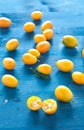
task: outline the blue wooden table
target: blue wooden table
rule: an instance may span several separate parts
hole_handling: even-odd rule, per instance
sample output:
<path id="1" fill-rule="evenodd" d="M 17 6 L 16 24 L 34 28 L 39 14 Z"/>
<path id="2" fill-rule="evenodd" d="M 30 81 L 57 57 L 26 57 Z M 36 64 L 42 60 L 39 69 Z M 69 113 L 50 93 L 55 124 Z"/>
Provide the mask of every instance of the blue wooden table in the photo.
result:
<path id="1" fill-rule="evenodd" d="M 35 1 L 29 0 L 0 0 L 0 17 L 3 16 L 7 17 L 11 19 L 13 23 L 10 29 L 0 29 L 0 128 L 20 128 L 32 130 L 84 130 L 84 85 L 81 86 L 74 83 L 71 78 L 71 73 L 62 73 L 56 68 L 55 63 L 58 59 L 67 58 L 73 61 L 75 65 L 73 71 L 80 71 L 84 72 L 84 61 L 81 56 L 81 51 L 84 47 L 84 0 L 33 0 Z M 52 20 L 54 28 L 54 37 L 51 43 L 51 47 L 50 51 L 42 56 L 39 63 L 36 65 L 43 63 L 47 63 L 53 66 L 53 71 L 51 75 L 51 80 L 46 81 L 36 78 L 33 73 L 29 69 L 29 67 L 24 65 L 21 60 L 22 55 L 30 49 L 35 47 L 35 44 L 33 38 L 36 33 L 41 33 L 40 27 L 42 23 L 47 20 Z M 37 112 L 33 112 L 28 109 L 26 105 L 26 101 L 28 97 L 33 95 L 41 96 L 42 100 L 49 98 L 54 98 L 58 103 L 58 109 L 55 115 L 47 115 L 41 110 Z M 75 103 L 71 102 L 67 103 L 58 102 L 54 95 L 54 90 L 57 86 L 62 84 L 69 87 L 73 91 Z M 24 23 L 28 21 L 32 21 L 30 16 L 31 12 L 37 9 L 43 11 L 43 17 L 41 21 L 35 22 L 36 26 L 36 30 L 31 34 L 26 34 L 23 29 Z M 3 86 L 1 82 L 1 77 L 5 74 L 12 74 L 19 79 L 19 84 L 17 89 L 11 89 Z M 65 47 L 61 42 L 62 37 L 68 34 L 73 35 L 77 37 L 79 41 L 79 46 L 74 49 L 69 49 Z M 5 70 L 2 64 L 3 57 L 13 57 L 16 61 L 17 65 L 14 71 L 9 71 Z M 17 50 L 13 52 L 9 52 L 5 49 L 5 45 L 7 41 L 12 38 L 17 38 L 20 44 Z"/>

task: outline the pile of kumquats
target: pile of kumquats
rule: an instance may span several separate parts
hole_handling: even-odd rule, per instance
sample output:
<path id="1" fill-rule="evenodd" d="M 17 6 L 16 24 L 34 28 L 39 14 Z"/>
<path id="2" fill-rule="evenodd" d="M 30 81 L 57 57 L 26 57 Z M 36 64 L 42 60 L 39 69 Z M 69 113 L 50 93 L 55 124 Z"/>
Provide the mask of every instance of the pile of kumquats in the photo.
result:
<path id="1" fill-rule="evenodd" d="M 53 28 L 53 23 L 50 21 L 46 21 L 41 25 L 41 29 L 42 33 L 41 34 L 37 34 L 34 36 L 34 40 L 36 45 L 36 48 L 32 48 L 22 56 L 22 60 L 24 64 L 29 65 L 33 65 L 37 63 L 41 55 L 42 54 L 48 52 L 50 49 L 51 45 L 49 41 L 50 40 L 52 39 L 54 35 Z M 27 105 L 29 109 L 35 111 L 40 109 L 41 107 L 43 111 L 48 114 L 53 114 L 56 112 L 57 108 L 57 102 L 53 99 L 47 99 L 43 101 L 42 101 L 40 97 L 31 95 L 32 96 L 27 99 Z M 56 87 L 55 92 L 54 92 L 57 99 L 63 102 L 70 102 L 72 99 L 73 101 L 73 94 L 71 90 L 67 87 L 63 85 L 60 85 Z M 48 64 L 44 63 L 46 64 L 41 64 L 35 69 L 31 68 L 32 72 L 38 77 L 46 80 L 50 78 L 49 76 L 52 72 L 52 66 Z M 71 72 L 74 67 L 74 63 L 71 60 L 67 59 L 61 59 L 57 61 L 55 61 L 55 63 L 57 68 L 61 71 L 67 73 L 67 72 Z M 8 74 L 6 74 L 2 76 L 2 84 L 10 88 L 16 88 L 18 85 L 18 81 L 15 76 Z M 75 37 L 70 35 L 67 35 L 62 38 L 62 42 L 65 46 L 69 48 L 73 48 L 77 46 L 78 45 L 78 41 Z M 13 58 L 7 57 L 5 58 L 4 58 L 2 62 L 5 69 L 9 70 L 9 71 L 14 69 L 16 65 L 16 61 Z M 84 84 L 84 73 L 76 71 L 72 73 L 72 79 L 75 83 L 80 85 Z M 6 47 L 7 51 L 12 51 L 16 50 L 19 45 L 19 41 L 16 39 L 11 39 L 6 43 Z M 11 26 L 12 22 L 11 20 L 5 17 L 1 17 L 0 20 L 0 28 L 7 28 Z M 25 32 L 30 33 L 34 31 L 36 27 L 36 25 L 32 22 L 28 21 L 30 22 L 25 23 L 23 27 Z M 39 20 L 42 18 L 43 14 L 41 11 L 35 11 L 31 13 L 31 16 L 33 20 Z M 82 51 L 82 56 L 84 59 L 84 48 Z"/>

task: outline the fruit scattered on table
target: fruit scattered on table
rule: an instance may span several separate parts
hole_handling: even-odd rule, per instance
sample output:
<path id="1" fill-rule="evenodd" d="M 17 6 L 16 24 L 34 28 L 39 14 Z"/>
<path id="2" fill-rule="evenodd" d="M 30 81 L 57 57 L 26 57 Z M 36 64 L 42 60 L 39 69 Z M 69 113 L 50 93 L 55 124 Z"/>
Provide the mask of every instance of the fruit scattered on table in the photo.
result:
<path id="1" fill-rule="evenodd" d="M 77 71 L 76 71 L 72 73 L 72 79 L 75 83 L 80 85 L 84 85 L 84 73 Z"/>
<path id="2" fill-rule="evenodd" d="M 38 63 L 37 62 L 37 57 L 29 53 L 25 53 L 24 55 L 23 53 L 22 60 L 24 63 L 24 64 L 31 65 Z"/>
<path id="3" fill-rule="evenodd" d="M 71 60 L 65 59 L 60 59 L 62 60 L 58 60 L 56 63 L 56 65 L 61 71 L 65 72 L 69 72 L 72 71 L 72 70 L 74 66 L 73 62 Z"/>
<path id="4" fill-rule="evenodd" d="M 30 33 L 34 31 L 36 26 L 35 25 L 33 22 L 28 22 L 24 24 L 24 31 Z"/>
<path id="5" fill-rule="evenodd" d="M 51 40 L 53 38 L 54 34 L 53 30 L 51 29 L 47 29 L 43 31 L 43 35 L 45 36 L 47 40 Z"/>
<path id="6" fill-rule="evenodd" d="M 45 113 L 48 114 L 54 114 L 57 110 L 57 102 L 53 99 L 46 99 L 48 100 L 44 100 L 42 104 L 42 108 Z"/>
<path id="7" fill-rule="evenodd" d="M 18 85 L 18 81 L 14 76 L 9 74 L 6 74 L 2 76 L 2 81 L 3 85 L 4 85 L 10 88 L 16 88 Z"/>
<path id="8" fill-rule="evenodd" d="M 84 49 L 82 49 L 82 56 L 84 59 Z"/>
<path id="9" fill-rule="evenodd" d="M 63 85 L 59 85 L 61 86 L 56 87 L 55 91 L 55 95 L 57 99 L 63 102 L 70 102 L 73 98 L 73 94 L 71 90 L 67 87 Z"/>
<path id="10" fill-rule="evenodd" d="M 9 18 L 4 17 L 0 17 L 0 28 L 9 28 L 11 26 L 12 22 Z"/>
<path id="11" fill-rule="evenodd" d="M 30 69 L 34 74 L 37 78 L 39 78 L 43 80 L 50 80 L 50 75 L 48 73 L 48 75 L 38 72 L 37 67 L 36 69 L 34 68 L 30 68 Z"/>
<path id="12" fill-rule="evenodd" d="M 78 41 L 76 37 L 75 39 L 75 37 L 70 35 L 67 35 L 63 37 L 62 40 L 63 44 L 67 47 L 72 48 L 76 47 L 78 45 Z"/>
<path id="13" fill-rule="evenodd" d="M 42 101 L 40 97 L 36 96 L 32 96 L 28 98 L 27 101 L 27 105 L 29 109 L 34 111 L 39 110 L 42 106 Z"/>
<path id="14" fill-rule="evenodd" d="M 53 25 L 51 21 L 45 21 L 41 26 L 41 30 L 43 31 L 47 29 L 52 29 L 53 27 Z"/>
<path id="15" fill-rule="evenodd" d="M 52 67 L 50 65 L 46 64 L 40 64 L 37 68 L 38 72 L 42 73 L 43 74 L 47 75 L 51 74 L 52 70 Z"/>
<path id="16" fill-rule="evenodd" d="M 4 58 L 2 62 L 5 69 L 6 68 L 8 70 L 13 70 L 15 68 L 16 64 L 15 60 L 13 58 L 7 57 L 8 58 Z"/>
<path id="17" fill-rule="evenodd" d="M 40 56 L 40 52 L 36 49 L 31 49 L 27 52 L 37 57 L 38 59 Z"/>
<path id="18" fill-rule="evenodd" d="M 13 39 L 9 40 L 6 44 L 6 48 L 8 51 L 12 51 L 16 50 L 19 45 L 19 41 L 16 39 Z"/>
<path id="19" fill-rule="evenodd" d="M 36 49 L 41 53 L 45 53 L 49 51 L 50 47 L 50 43 L 47 41 L 41 41 L 43 42 L 39 42 L 36 46 Z"/>
<path id="20" fill-rule="evenodd" d="M 35 34 L 34 39 L 34 40 L 37 45 L 36 44 L 36 49 L 33 48 L 28 51 L 28 53 L 23 54 L 22 59 L 23 63 L 27 65 L 32 65 L 36 64 L 38 60 L 37 58 L 40 58 L 41 53 L 45 53 L 49 51 L 51 45 L 49 44 L 51 43 L 46 40 L 50 40 L 53 38 L 54 34 L 53 29 L 52 31 L 53 25 L 54 24 L 50 21 L 45 21 L 41 26 L 41 28 L 42 34 Z M 35 111 L 40 109 L 41 108 L 47 114 L 54 114 L 57 110 L 57 106 L 58 108 L 57 102 L 53 99 L 49 99 L 45 100 L 42 102 L 41 98 L 36 96 L 32 96 L 27 99 L 27 102 L 26 102 L 29 109 Z M 70 102 L 72 99 L 73 101 L 73 94 L 71 90 L 67 87 L 63 85 L 59 85 L 61 86 L 56 87 L 55 91 L 55 95 L 57 99 L 63 102 Z M 30 68 L 34 75 L 42 79 L 50 79 L 50 75 L 52 71 L 52 67 L 48 64 L 39 64 L 36 69 L 32 68 Z M 60 70 L 64 72 L 70 72 L 74 68 L 74 64 L 71 60 L 65 59 L 61 59 L 56 62 L 56 65 L 59 69 Z M 10 88 L 16 88 L 18 85 L 18 80 L 13 75 L 9 74 L 6 74 L 2 76 L 2 84 Z M 76 47 L 78 45 L 78 41 L 77 38 L 71 35 L 67 35 L 62 38 L 62 40 L 63 44 L 67 47 L 72 48 Z M 76 83 L 80 85 L 84 84 L 84 74 L 81 72 L 80 72 L 77 71 L 72 73 L 72 80 Z M 3 66 L 8 70 L 12 70 L 15 68 L 16 64 L 15 60 L 12 58 L 8 57 L 3 59 Z M 19 41 L 16 39 L 10 39 L 6 44 L 6 48 L 8 51 L 12 51 L 16 50 L 19 45 Z M 0 20 L 0 28 L 7 28 L 11 26 L 12 22 L 11 20 L 5 17 L 1 17 Z M 30 33 L 34 31 L 36 27 L 36 26 L 33 22 L 36 22 L 34 21 L 32 22 L 27 22 L 23 25 L 25 26 L 23 27 L 25 32 Z M 43 14 L 42 12 L 37 10 L 31 13 L 31 17 L 33 20 L 39 20 L 42 18 Z M 82 51 L 82 56 L 84 59 L 84 48 Z"/>
<path id="21" fill-rule="evenodd" d="M 34 40 L 37 45 L 39 42 L 46 41 L 46 37 L 42 34 L 37 34 L 34 36 Z"/>
<path id="22" fill-rule="evenodd" d="M 42 12 L 37 10 L 38 11 L 33 11 L 31 14 L 32 19 L 35 20 L 40 20 L 42 18 L 43 14 Z"/>

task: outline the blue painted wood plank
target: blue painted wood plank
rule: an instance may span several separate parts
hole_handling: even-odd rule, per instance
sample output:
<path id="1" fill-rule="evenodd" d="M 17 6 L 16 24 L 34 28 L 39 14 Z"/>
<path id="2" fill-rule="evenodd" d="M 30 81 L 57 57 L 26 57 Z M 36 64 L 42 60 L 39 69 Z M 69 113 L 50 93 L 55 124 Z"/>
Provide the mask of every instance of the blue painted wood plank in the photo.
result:
<path id="1" fill-rule="evenodd" d="M 81 51 L 84 47 L 84 9 L 83 4 L 84 6 L 84 0 L 61 0 L 57 1 L 45 0 L 34 0 L 34 2 L 30 0 L 13 0 L 15 1 L 8 0 L 4 1 L 0 0 L 0 17 L 5 16 L 11 19 L 13 23 L 10 29 L 0 29 L 0 80 L 3 74 L 7 73 L 12 74 L 19 79 L 19 84 L 17 89 L 11 89 L 4 87 L 0 81 L 0 128 L 15 128 L 35 130 L 52 130 L 50 129 L 57 130 L 84 130 L 84 109 L 83 111 L 84 105 L 84 85 L 81 86 L 74 83 L 71 78 L 71 73 L 63 73 L 58 70 L 55 65 L 55 61 L 62 58 L 66 58 L 70 59 L 74 62 L 75 66 L 73 71 L 80 71 L 84 72 L 84 61 L 81 56 Z M 52 20 L 54 26 L 53 31 L 54 29 L 54 37 L 51 43 L 51 47 L 50 51 L 42 56 L 39 63 L 35 65 L 36 66 L 41 63 L 47 63 L 53 66 L 53 71 L 51 75 L 51 81 L 45 81 L 37 78 L 33 75 L 29 69 L 29 67 L 24 65 L 21 60 L 22 55 L 30 49 L 35 47 L 35 44 L 33 38 L 36 33 L 41 33 L 40 27 L 42 23 L 47 20 Z M 58 109 L 55 115 L 47 115 L 41 110 L 37 112 L 32 112 L 27 108 L 26 103 L 27 98 L 33 95 L 38 95 L 44 100 L 48 98 L 54 98 L 58 103 Z M 66 85 L 73 91 L 74 95 L 74 99 L 77 103 L 70 102 L 72 103 L 62 103 L 57 100 L 54 95 L 54 89 L 61 84 Z M 30 14 L 32 11 L 37 9 L 39 9 L 44 13 L 43 19 L 39 22 L 34 22 L 37 26 L 35 31 L 31 34 L 26 34 L 23 29 L 23 26 L 26 21 L 32 21 Z M 79 44 L 75 49 L 69 49 L 65 47 L 61 42 L 62 36 L 69 34 L 76 36 L 78 38 Z M 17 65 L 14 71 L 8 71 L 3 68 L 2 62 L 3 58 L 8 56 L 13 57 L 16 61 Z M 5 49 L 5 45 L 7 41 L 12 38 L 17 38 L 20 44 L 17 50 L 13 52 L 9 52 Z M 6 104 L 5 101 L 9 101 Z"/>

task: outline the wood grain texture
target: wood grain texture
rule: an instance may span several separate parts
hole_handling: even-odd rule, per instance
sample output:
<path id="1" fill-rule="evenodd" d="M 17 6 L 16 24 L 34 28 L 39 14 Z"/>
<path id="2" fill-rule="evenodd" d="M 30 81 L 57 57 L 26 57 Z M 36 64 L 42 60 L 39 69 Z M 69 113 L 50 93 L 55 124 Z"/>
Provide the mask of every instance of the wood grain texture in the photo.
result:
<path id="1" fill-rule="evenodd" d="M 84 85 L 81 86 L 74 83 L 71 78 L 71 73 L 63 73 L 58 70 L 55 65 L 55 61 L 62 58 L 67 58 L 73 61 L 75 65 L 73 71 L 77 70 L 84 72 L 84 61 L 81 56 L 81 51 L 84 47 L 84 0 L 58 0 L 60 1 L 52 0 L 33 0 L 35 1 L 29 0 L 8 0 L 4 1 L 0 0 L 0 17 L 5 16 L 11 19 L 13 23 L 12 24 L 11 28 L 7 29 L 0 29 L 0 80 L 2 76 L 7 73 L 12 74 L 18 78 L 19 84 L 17 89 L 9 89 L 2 85 L 1 80 L 0 83 L 0 128 L 20 128 L 32 130 L 84 130 Z M 21 60 L 22 55 L 30 49 L 36 47 L 33 38 L 34 34 L 41 33 L 40 27 L 42 23 L 47 20 L 52 20 L 54 27 L 54 37 L 51 43 L 51 47 L 50 51 L 42 56 L 39 63 L 35 65 L 36 66 L 41 63 L 48 63 L 53 66 L 53 71 L 51 75 L 51 80 L 47 81 L 36 78 L 29 69 L 29 67 L 24 65 Z M 33 112 L 28 109 L 26 105 L 26 101 L 29 96 L 35 95 L 40 96 L 43 100 L 48 98 L 52 98 L 57 100 L 54 95 L 54 89 L 61 84 L 66 85 L 73 91 L 74 95 L 74 99 L 76 103 L 70 102 L 65 104 L 58 101 L 58 110 L 56 114 L 52 115 L 47 115 L 41 110 L 37 112 Z M 35 22 L 37 26 L 35 31 L 31 34 L 26 34 L 23 29 L 24 23 L 28 21 L 32 21 L 30 14 L 33 11 L 39 9 L 42 11 L 44 16 L 41 21 Z M 71 49 L 66 48 L 61 42 L 62 37 L 68 34 L 73 35 L 77 37 L 79 41 L 78 47 Z M 17 65 L 14 71 L 8 71 L 3 68 L 2 63 L 3 58 L 8 56 L 12 57 L 17 61 Z M 12 38 L 17 38 L 20 44 L 17 50 L 13 52 L 9 52 L 5 49 L 5 45 L 7 41 Z"/>

